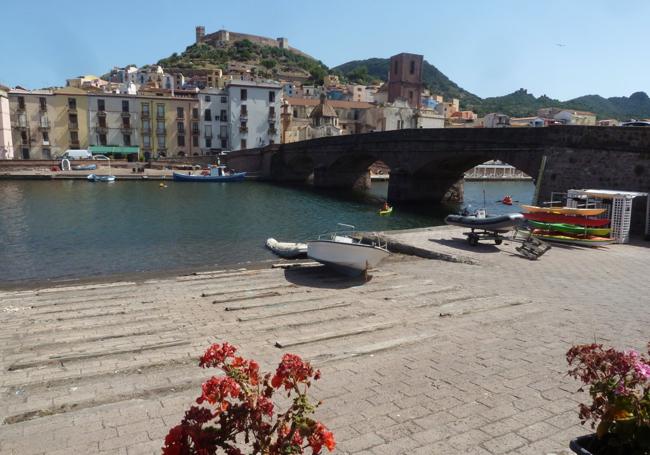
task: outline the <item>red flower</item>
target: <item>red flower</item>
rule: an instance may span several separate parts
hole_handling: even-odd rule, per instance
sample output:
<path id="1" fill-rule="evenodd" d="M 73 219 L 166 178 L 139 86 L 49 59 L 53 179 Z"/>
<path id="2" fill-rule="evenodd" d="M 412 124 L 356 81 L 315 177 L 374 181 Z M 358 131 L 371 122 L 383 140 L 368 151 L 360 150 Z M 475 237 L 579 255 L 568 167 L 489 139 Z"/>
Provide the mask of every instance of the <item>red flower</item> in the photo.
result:
<path id="1" fill-rule="evenodd" d="M 236 352 L 236 348 L 225 341 L 223 345 L 215 344 L 209 347 L 200 359 L 200 366 L 205 368 L 208 367 L 218 367 L 222 366 L 227 358 L 232 358 Z"/>
<path id="2" fill-rule="evenodd" d="M 248 379 L 252 385 L 257 385 L 259 382 L 259 364 L 253 360 L 247 360 L 241 357 L 234 357 L 233 361 L 227 366 L 227 369 L 234 369 L 244 374 Z"/>
<path id="3" fill-rule="evenodd" d="M 328 431 L 326 427 L 321 423 L 317 422 L 314 427 L 311 434 L 308 438 L 308 443 L 312 449 L 314 455 L 316 455 L 320 453 L 323 445 L 330 451 L 334 449 L 336 445 L 332 432 Z"/>
<path id="4" fill-rule="evenodd" d="M 198 404 L 200 404 L 207 400 L 210 404 L 221 403 L 221 410 L 224 411 L 228 408 L 229 403 L 223 400 L 229 396 L 234 398 L 238 397 L 241 391 L 240 387 L 235 380 L 229 377 L 212 377 L 202 385 L 202 395 L 196 400 Z"/>
<path id="5" fill-rule="evenodd" d="M 277 389 L 283 384 L 287 391 L 299 383 L 307 382 L 310 378 L 314 377 L 316 379 L 321 376 L 319 370 L 315 373 L 309 362 L 304 362 L 300 356 L 287 353 L 283 357 L 271 382 L 272 386 Z"/>

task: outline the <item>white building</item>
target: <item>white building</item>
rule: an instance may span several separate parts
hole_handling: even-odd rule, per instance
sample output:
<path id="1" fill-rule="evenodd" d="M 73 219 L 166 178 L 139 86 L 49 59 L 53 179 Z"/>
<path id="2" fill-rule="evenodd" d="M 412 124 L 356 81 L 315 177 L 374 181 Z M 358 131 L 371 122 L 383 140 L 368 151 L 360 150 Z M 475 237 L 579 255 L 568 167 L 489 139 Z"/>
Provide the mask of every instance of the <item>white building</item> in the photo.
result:
<path id="1" fill-rule="evenodd" d="M 123 96 L 104 93 L 106 94 L 88 94 L 89 133 L 89 145 L 112 146 L 139 146 L 139 128 L 140 124 L 138 98 L 131 96 Z"/>
<path id="2" fill-rule="evenodd" d="M 199 93 L 201 117 L 201 137 L 200 144 L 204 154 L 208 154 L 221 150 L 236 150 L 260 147 L 280 142 L 280 102 L 282 86 L 278 84 L 238 80 L 230 82 L 224 90 L 214 89 L 205 89 Z"/>
<path id="3" fill-rule="evenodd" d="M 14 155 L 13 143 L 10 119 L 10 110 L 8 94 L 10 88 L 0 85 L 0 159 L 13 159 Z"/>
<path id="4" fill-rule="evenodd" d="M 508 115 L 499 113 L 490 113 L 485 115 L 481 122 L 484 128 L 505 128 L 510 127 L 510 118 Z"/>

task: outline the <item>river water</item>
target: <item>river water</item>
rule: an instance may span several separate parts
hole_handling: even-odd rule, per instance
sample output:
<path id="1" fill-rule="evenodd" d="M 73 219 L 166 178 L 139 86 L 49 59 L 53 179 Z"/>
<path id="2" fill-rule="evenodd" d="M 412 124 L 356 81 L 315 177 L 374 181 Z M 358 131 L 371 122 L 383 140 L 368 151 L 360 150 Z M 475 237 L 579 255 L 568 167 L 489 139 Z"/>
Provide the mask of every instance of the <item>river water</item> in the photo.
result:
<path id="1" fill-rule="evenodd" d="M 266 238 L 273 237 L 282 241 L 303 241 L 335 229 L 337 223 L 353 224 L 360 230 L 396 230 L 443 224 L 444 216 L 457 207 L 424 207 L 416 211 L 395 209 L 391 217 L 377 216 L 380 199 L 386 196 L 387 182 L 375 183 L 367 194 L 327 192 L 255 182 L 210 184 L 167 182 L 168 188 L 160 188 L 159 182 L 121 181 L 112 184 L 63 181 L 0 181 L 0 283 L 67 279 L 139 272 L 152 272 L 238 264 L 274 259 L 264 245 Z M 489 213 L 504 213 L 513 209 L 495 202 L 507 194 L 524 204 L 531 201 L 534 189 L 531 182 L 467 182 L 465 189 L 465 203 L 477 208 L 483 206 L 483 194 Z"/>

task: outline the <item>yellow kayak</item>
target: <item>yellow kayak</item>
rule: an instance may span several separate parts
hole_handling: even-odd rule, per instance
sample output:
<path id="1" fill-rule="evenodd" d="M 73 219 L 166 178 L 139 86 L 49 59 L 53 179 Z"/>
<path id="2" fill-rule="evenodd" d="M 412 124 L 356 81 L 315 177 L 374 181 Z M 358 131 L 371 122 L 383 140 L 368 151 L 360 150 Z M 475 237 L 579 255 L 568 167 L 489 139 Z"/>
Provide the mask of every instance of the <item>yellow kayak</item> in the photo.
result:
<path id="1" fill-rule="evenodd" d="M 386 210 L 379 210 L 378 212 L 380 216 L 384 216 L 389 215 L 392 213 L 393 209 L 393 207 L 390 207 Z"/>
<path id="2" fill-rule="evenodd" d="M 558 214 L 569 215 L 592 216 L 599 215 L 605 212 L 607 210 L 604 208 L 596 208 L 592 209 L 580 208 L 558 207 L 542 207 L 527 205 L 522 204 L 521 207 L 526 211 L 530 213 L 545 213 Z"/>

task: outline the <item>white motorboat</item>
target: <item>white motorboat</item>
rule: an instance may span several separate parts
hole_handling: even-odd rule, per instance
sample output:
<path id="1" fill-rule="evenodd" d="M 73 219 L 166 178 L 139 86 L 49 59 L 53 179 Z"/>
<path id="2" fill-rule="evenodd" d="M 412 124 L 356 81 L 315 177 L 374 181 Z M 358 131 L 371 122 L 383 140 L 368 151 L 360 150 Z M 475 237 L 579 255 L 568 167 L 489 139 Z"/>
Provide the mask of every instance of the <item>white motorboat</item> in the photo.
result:
<path id="1" fill-rule="evenodd" d="M 317 240 L 309 241 L 307 255 L 313 259 L 336 270 L 351 276 L 359 275 L 376 266 L 389 255 L 385 242 L 378 237 L 370 241 L 351 236 L 355 226 L 339 224 L 341 226 L 352 229 L 348 231 L 341 231 L 320 236 Z"/>
<path id="2" fill-rule="evenodd" d="M 295 258 L 303 256 L 306 256 L 308 248 L 306 243 L 280 242 L 273 238 L 268 238 L 266 242 L 266 246 L 272 251 L 276 254 L 282 257 L 287 258 Z"/>
<path id="3" fill-rule="evenodd" d="M 116 177 L 112 175 L 104 175 L 90 174 L 86 177 L 89 181 L 98 182 L 114 182 L 116 179 Z"/>

